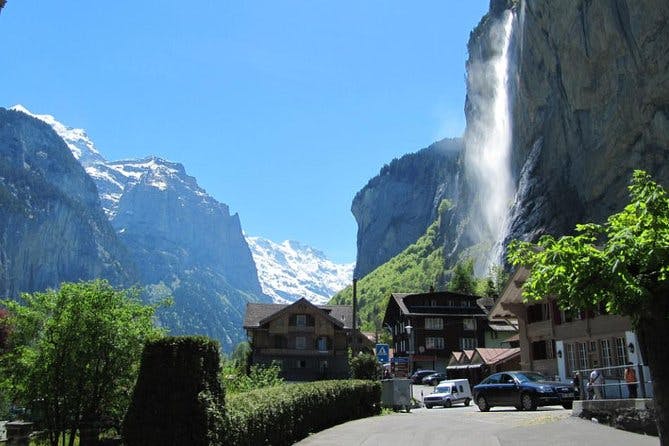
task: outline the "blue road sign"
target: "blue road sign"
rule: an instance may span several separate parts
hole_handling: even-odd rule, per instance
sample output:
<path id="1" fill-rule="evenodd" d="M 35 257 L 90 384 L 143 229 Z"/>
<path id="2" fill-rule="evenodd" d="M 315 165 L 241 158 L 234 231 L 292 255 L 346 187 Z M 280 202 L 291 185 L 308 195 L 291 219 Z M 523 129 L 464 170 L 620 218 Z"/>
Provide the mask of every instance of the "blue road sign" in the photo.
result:
<path id="1" fill-rule="evenodd" d="M 382 363 L 385 363 L 389 362 L 389 345 L 387 344 L 376 344 L 375 350 L 378 361 Z"/>
<path id="2" fill-rule="evenodd" d="M 399 364 L 408 364 L 409 361 L 407 357 L 395 357 L 393 358 L 392 359 L 392 363 Z"/>

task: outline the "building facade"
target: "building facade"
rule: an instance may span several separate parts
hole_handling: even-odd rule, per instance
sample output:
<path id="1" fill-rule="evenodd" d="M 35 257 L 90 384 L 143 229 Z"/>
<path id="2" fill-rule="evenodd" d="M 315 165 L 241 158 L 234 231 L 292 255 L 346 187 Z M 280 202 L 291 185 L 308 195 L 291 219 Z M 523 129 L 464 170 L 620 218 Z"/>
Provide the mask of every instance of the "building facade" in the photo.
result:
<path id="1" fill-rule="evenodd" d="M 356 337 L 353 336 L 353 307 L 344 305 L 332 306 L 317 306 L 303 298 L 291 304 L 247 304 L 244 326 L 252 349 L 251 360 L 253 364 L 264 364 L 279 363 L 282 377 L 287 380 L 311 380 L 349 377 L 348 353 L 349 349 L 370 350 L 372 344 L 369 339 L 356 330 Z"/>
<path id="2" fill-rule="evenodd" d="M 488 328 L 485 310 L 477 304 L 478 297 L 448 292 L 431 292 L 414 294 L 392 294 L 384 315 L 383 324 L 391 333 L 395 358 L 407 358 L 409 373 L 418 369 L 432 369 L 445 372 L 452 351 L 471 350 L 483 346 Z"/>
<path id="3" fill-rule="evenodd" d="M 533 370 L 565 380 L 573 377 L 576 371 L 602 368 L 608 381 L 620 380 L 622 376 L 623 366 L 629 362 L 636 364 L 643 364 L 637 339 L 629 318 L 607 314 L 604 308 L 594 308 L 588 311 L 570 312 L 561 310 L 554 299 L 547 298 L 539 302 L 524 302 L 522 296 L 522 287 L 529 274 L 528 269 L 520 268 L 515 272 L 505 290 L 494 306 L 489 316 L 493 318 L 517 318 L 519 330 L 519 341 L 521 352 L 520 367 L 525 370 Z"/>

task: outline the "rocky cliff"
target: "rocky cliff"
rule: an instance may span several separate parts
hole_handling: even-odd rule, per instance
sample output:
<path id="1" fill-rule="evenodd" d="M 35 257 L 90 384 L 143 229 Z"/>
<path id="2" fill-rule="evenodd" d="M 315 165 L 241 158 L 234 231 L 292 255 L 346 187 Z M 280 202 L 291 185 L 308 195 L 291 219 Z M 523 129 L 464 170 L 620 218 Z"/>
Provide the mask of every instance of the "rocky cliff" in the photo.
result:
<path id="1" fill-rule="evenodd" d="M 514 93 L 513 120 L 514 149 L 512 171 L 517 183 L 517 194 L 511 214 L 508 238 L 533 239 L 542 233 L 563 234 L 572 230 L 575 222 L 593 221 L 600 222 L 613 212 L 620 210 L 628 197 L 626 188 L 634 169 L 645 169 L 665 186 L 669 186 L 669 3 L 664 0 L 617 0 L 603 1 L 576 0 L 568 2 L 521 2 L 517 10 L 519 27 L 515 45 L 517 74 L 511 88 Z"/>
<path id="2" fill-rule="evenodd" d="M 209 196 L 185 170 L 182 165 L 154 157 L 144 159 L 109 162 L 103 157 L 83 130 L 65 126 L 50 115 L 32 115 L 25 107 L 17 106 L 10 113 L 48 133 L 48 139 L 39 139 L 33 145 L 38 160 L 55 149 L 63 156 L 49 164 L 50 168 L 39 172 L 39 176 L 47 186 L 40 185 L 33 190 L 49 192 L 51 185 L 64 190 L 78 202 L 86 200 L 86 208 L 96 216 L 95 222 L 105 229 L 105 235 L 120 249 L 100 248 L 100 256 L 111 265 L 136 265 L 136 282 L 144 286 L 147 300 L 156 301 L 171 297 L 174 305 L 158 311 L 158 320 L 174 334 L 204 334 L 220 340 L 225 350 L 231 350 L 244 336 L 242 321 L 247 301 L 271 301 L 262 292 L 251 253 L 243 235 L 238 214 L 231 215 L 228 206 Z M 69 257 L 76 258 L 83 249 L 71 244 L 69 240 L 73 236 L 55 237 L 51 231 L 34 237 L 35 246 L 53 246 L 40 257 L 31 252 L 24 254 L 58 270 L 67 267 Z M 69 281 L 111 275 L 91 261 L 89 269 L 67 275 Z M 20 143 L 33 140 L 33 130 L 21 128 L 10 136 Z M 82 222 L 90 221 L 80 216 L 67 216 L 73 234 L 86 233 L 80 227 Z M 15 274 L 25 276 L 25 265 L 17 265 Z M 15 263 L 23 258 L 10 253 L 6 258 Z M 7 230 L 10 234 L 17 223 L 8 219 Z M 34 175 L 35 169 L 29 165 L 26 169 Z M 20 246 L 32 246 L 25 239 Z M 19 290 L 28 291 L 21 283 Z M 21 157 L 14 163 L 20 165 Z M 90 260 L 84 256 L 81 261 Z"/>
<path id="3" fill-rule="evenodd" d="M 645 169 L 664 185 L 669 187 L 669 3 L 664 0 L 551 1 L 491 0 L 490 10 L 472 32 L 468 44 L 465 146 L 459 166 L 453 161 L 439 166 L 417 154 L 394 161 L 356 195 L 352 208 L 359 225 L 357 276 L 362 276 L 400 251 L 422 234 L 433 215 L 436 196 L 452 199 L 455 208 L 440 223 L 440 237 L 444 243 L 444 262 L 449 268 L 464 254 L 477 258 L 477 273 L 484 274 L 491 261 L 498 261 L 505 245 L 512 239 L 534 239 L 545 233 L 560 235 L 572 232 L 576 223 L 590 221 L 601 222 L 628 200 L 627 188 L 633 169 Z M 472 165 L 480 158 L 499 154 L 476 152 L 498 120 L 509 119 L 510 146 L 508 157 L 500 157 L 491 172 L 494 177 L 505 170 L 512 192 L 492 200 L 497 183 L 482 184 L 482 172 Z M 503 65 L 496 61 L 505 56 L 507 107 L 497 108 L 494 71 Z M 490 208 L 501 209 L 499 231 L 491 231 Z M 448 194 L 435 194 L 443 177 L 448 179 Z M 511 32 L 503 33 L 504 24 L 512 23 Z M 500 149 L 493 139 L 488 150 Z M 508 37 L 508 51 L 503 51 L 504 39 Z"/>
<path id="4" fill-rule="evenodd" d="M 445 199 L 455 202 L 458 195 L 459 173 L 459 158 L 462 148 L 462 140 L 457 138 L 441 140 L 422 150 L 395 160 L 381 169 L 380 173 L 356 194 L 351 209 L 358 223 L 357 246 L 357 258 L 354 275 L 361 278 L 399 253 L 425 233 L 426 229 L 435 221 L 440 203 Z"/>
<path id="5" fill-rule="evenodd" d="M 30 292 L 56 286 L 63 282 L 104 277 L 117 285 L 131 285 L 135 279 L 133 265 L 124 247 L 119 242 L 112 227 L 103 214 L 94 183 L 73 156 L 64 141 L 46 124 L 25 114 L 0 108 L 0 296 L 15 297 L 21 292 Z"/>

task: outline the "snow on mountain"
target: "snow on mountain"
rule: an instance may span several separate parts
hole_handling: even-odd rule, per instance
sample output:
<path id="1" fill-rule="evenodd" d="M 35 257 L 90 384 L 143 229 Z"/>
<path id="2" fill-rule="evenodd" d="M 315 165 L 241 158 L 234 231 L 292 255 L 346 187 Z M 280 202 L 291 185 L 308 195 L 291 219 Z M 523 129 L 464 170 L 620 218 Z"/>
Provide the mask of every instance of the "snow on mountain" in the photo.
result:
<path id="1" fill-rule="evenodd" d="M 167 161 L 157 157 L 149 157 L 138 160 L 107 161 L 100 153 L 83 129 L 69 127 L 58 121 L 52 115 L 31 113 L 25 106 L 19 105 L 12 106 L 10 110 L 19 111 L 47 123 L 66 143 L 73 155 L 95 181 L 98 188 L 102 206 L 108 218 L 113 220 L 120 199 L 127 187 L 141 183 L 165 191 L 170 184 L 182 186 L 204 201 L 212 201 L 205 191 L 198 186 L 195 179 L 187 175 L 184 168 L 181 164 Z"/>
<path id="2" fill-rule="evenodd" d="M 326 304 L 332 296 L 350 284 L 353 276 L 354 263 L 346 264 L 337 264 L 327 259 L 322 252 L 294 241 L 285 241 L 280 244 L 264 238 L 247 236 L 246 238 L 256 265 L 263 292 L 271 297 L 277 303 L 289 303 L 303 297 L 315 304 Z"/>
<path id="3" fill-rule="evenodd" d="M 11 110 L 18 111 L 40 120 L 50 125 L 56 132 L 66 143 L 74 156 L 82 165 L 86 166 L 91 163 L 104 162 L 104 158 L 100 154 L 96 147 L 83 129 L 69 127 L 56 120 L 52 115 L 44 114 L 34 114 L 22 105 L 18 104 L 10 108 Z"/>

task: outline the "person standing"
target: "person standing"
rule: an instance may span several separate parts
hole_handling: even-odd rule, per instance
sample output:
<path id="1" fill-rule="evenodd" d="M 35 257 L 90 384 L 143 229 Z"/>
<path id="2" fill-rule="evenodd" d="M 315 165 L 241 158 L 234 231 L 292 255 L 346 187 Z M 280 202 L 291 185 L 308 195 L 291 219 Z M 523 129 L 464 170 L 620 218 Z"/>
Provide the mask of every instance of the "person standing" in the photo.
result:
<path id="1" fill-rule="evenodd" d="M 627 362 L 627 367 L 624 372 L 624 377 L 627 384 L 628 392 L 628 398 L 637 398 L 637 380 L 636 373 L 634 367 L 631 362 Z"/>
<path id="2" fill-rule="evenodd" d="M 592 399 L 602 399 L 603 395 L 602 388 L 605 382 L 604 377 L 600 369 L 595 369 L 591 372 L 589 382 L 594 393 Z"/>

